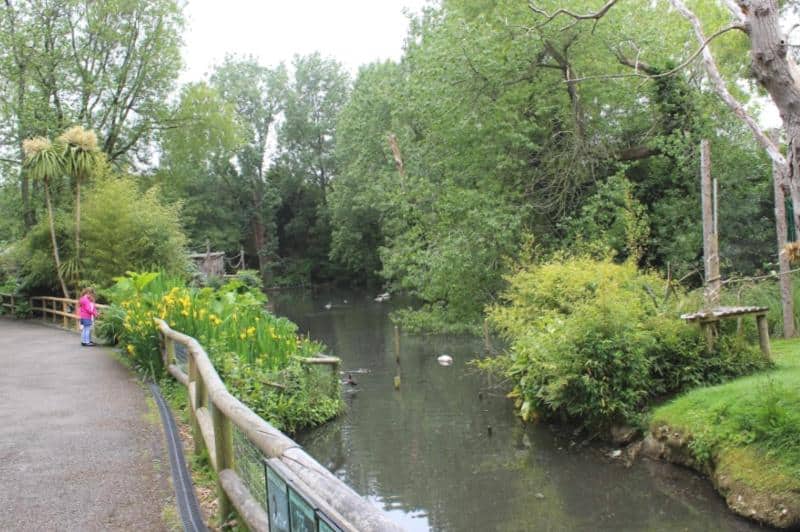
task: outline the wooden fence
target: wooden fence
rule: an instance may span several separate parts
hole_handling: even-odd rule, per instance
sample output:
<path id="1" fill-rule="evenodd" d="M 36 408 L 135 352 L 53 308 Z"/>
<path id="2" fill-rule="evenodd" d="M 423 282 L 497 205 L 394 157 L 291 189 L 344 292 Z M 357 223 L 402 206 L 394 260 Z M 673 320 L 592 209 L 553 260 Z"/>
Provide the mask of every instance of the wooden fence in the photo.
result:
<path id="1" fill-rule="evenodd" d="M 78 299 L 73 299 L 48 296 L 35 296 L 28 299 L 6 293 L 0 293 L 0 307 L 4 308 L 6 314 L 14 314 L 20 309 L 25 308 L 39 317 L 44 321 L 71 330 L 80 330 L 80 323 L 78 313 Z M 101 311 L 108 306 L 97 304 L 97 308 Z M 22 304 L 23 300 L 26 304 L 24 308 Z"/>
<path id="2" fill-rule="evenodd" d="M 4 293 L 0 292 L 0 308 L 3 314 L 14 314 L 17 308 L 17 304 L 19 300 L 14 294 Z"/>
<path id="3" fill-rule="evenodd" d="M 305 530 L 325 532 L 332 531 L 362 532 L 403 530 L 381 512 L 317 462 L 296 443 L 256 414 L 227 391 L 203 347 L 193 338 L 173 330 L 163 321 L 156 319 L 162 342 L 162 353 L 166 367 L 171 375 L 188 388 L 188 406 L 193 429 L 196 454 L 207 450 L 212 467 L 216 470 L 220 518 L 224 519 L 234 510 L 251 530 L 268 532 L 272 530 L 291 531 Z M 253 446 L 258 455 L 254 481 L 237 466 L 240 454 L 234 452 L 234 432 Z M 306 365 L 328 368 L 332 378 L 337 379 L 339 358 L 319 357 L 305 360 Z M 176 356 L 179 352 L 186 357 L 186 372 Z"/>

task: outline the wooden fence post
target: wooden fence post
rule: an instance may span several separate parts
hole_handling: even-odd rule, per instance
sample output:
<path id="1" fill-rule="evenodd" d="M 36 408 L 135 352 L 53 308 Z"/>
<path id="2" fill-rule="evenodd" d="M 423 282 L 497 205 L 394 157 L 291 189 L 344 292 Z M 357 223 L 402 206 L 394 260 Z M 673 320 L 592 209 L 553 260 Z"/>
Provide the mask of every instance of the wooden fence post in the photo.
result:
<path id="1" fill-rule="evenodd" d="M 194 442 L 194 451 L 195 455 L 200 455 L 206 447 L 204 441 L 202 432 L 197 417 L 197 411 L 203 406 L 205 393 L 202 377 L 199 374 L 194 356 L 191 352 L 188 352 L 187 357 L 189 368 L 189 385 L 188 390 L 193 390 L 194 394 L 190 393 L 188 403 Z"/>
<path id="2" fill-rule="evenodd" d="M 757 314 L 756 317 L 759 334 L 759 341 L 762 352 L 768 360 L 771 358 L 769 336 L 769 329 L 766 314 Z"/>
<path id="3" fill-rule="evenodd" d="M 703 221 L 703 237 L 705 276 L 706 285 L 705 290 L 705 302 L 708 309 L 719 307 L 722 284 L 720 275 L 716 199 L 716 182 L 712 186 L 710 147 L 708 140 L 702 140 L 701 145 L 701 197 Z"/>
<path id="4" fill-rule="evenodd" d="M 212 418 L 215 446 L 217 472 L 217 487 L 220 528 L 223 529 L 227 528 L 226 523 L 229 517 L 234 510 L 231 502 L 220 480 L 220 473 L 224 470 L 228 469 L 232 470 L 234 466 L 233 462 L 232 423 L 217 406 L 211 401 L 210 403 Z"/>

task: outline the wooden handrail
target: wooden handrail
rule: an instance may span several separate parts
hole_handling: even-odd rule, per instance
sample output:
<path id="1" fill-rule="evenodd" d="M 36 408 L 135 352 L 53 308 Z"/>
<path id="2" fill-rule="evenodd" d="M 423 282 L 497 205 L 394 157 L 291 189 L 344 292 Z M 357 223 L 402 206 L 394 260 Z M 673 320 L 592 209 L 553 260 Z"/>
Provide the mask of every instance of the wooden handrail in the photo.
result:
<path id="1" fill-rule="evenodd" d="M 51 317 L 54 325 L 58 322 L 57 318 L 61 317 L 61 326 L 65 329 L 79 329 L 78 300 L 74 299 L 51 296 L 33 296 L 29 298 L 19 297 L 14 294 L 4 293 L 0 293 L 0 307 L 9 309 L 12 314 L 17 310 L 17 301 L 27 301 L 29 311 L 37 312 L 41 314 L 42 320 Z M 109 308 L 109 305 L 97 304 L 96 307 L 101 311 Z M 72 306 L 73 312 L 68 311 L 68 306 Z M 47 306 L 49 302 L 52 306 Z M 60 310 L 56 307 L 60 306 Z"/>
<path id="2" fill-rule="evenodd" d="M 252 530 L 264 530 L 268 519 L 265 509 L 259 505 L 254 508 L 252 495 L 246 490 L 234 470 L 229 441 L 232 426 L 236 426 L 257 449 L 271 462 L 275 462 L 286 475 L 288 484 L 344 531 L 353 532 L 401 531 L 401 527 L 391 521 L 378 509 L 359 495 L 310 456 L 294 441 L 259 416 L 230 393 L 219 376 L 204 349 L 196 339 L 173 330 L 163 320 L 155 319 L 160 335 L 165 344 L 162 349 L 165 365 L 172 376 L 189 387 L 189 406 L 195 431 L 195 442 L 199 437 L 208 451 L 218 475 L 218 487 L 220 498 L 220 514 L 226 516 L 234 507 Z M 175 364 L 173 341 L 185 346 L 188 354 L 189 376 Z M 311 363 L 338 364 L 336 357 L 313 357 Z M 207 423 L 208 410 L 212 413 L 212 423 Z"/>
<path id="3" fill-rule="evenodd" d="M 33 296 L 29 299 L 32 301 L 37 300 L 59 302 L 65 303 L 77 306 L 80 301 L 77 299 L 65 298 L 50 296 Z M 100 304 L 94 305 L 99 309 L 105 309 L 110 308 L 110 305 Z"/>

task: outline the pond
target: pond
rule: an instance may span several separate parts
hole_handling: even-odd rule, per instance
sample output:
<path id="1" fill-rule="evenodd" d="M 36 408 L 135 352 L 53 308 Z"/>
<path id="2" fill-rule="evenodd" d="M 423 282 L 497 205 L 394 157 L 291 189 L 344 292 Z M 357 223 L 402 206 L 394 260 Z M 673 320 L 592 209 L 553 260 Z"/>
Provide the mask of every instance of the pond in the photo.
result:
<path id="1" fill-rule="evenodd" d="M 466 363 L 484 354 L 483 341 L 472 337 L 400 335 L 400 390 L 392 386 L 396 370 L 393 326 L 387 313 L 404 303 L 395 299 L 381 303 L 373 301 L 374 295 L 335 291 L 309 292 L 293 291 L 269 294 L 277 313 L 295 321 L 303 332 L 327 345 L 331 354 L 342 358 L 343 380 L 348 372 L 357 385 L 343 385 L 347 412 L 339 418 L 299 438 L 306 451 L 409 531 L 550 531 L 573 530 L 656 531 L 759 530 L 763 528 L 732 515 L 707 481 L 686 469 L 641 459 L 626 467 L 622 460 L 609 458 L 610 448 L 589 444 L 544 424 L 523 424 L 513 413 L 513 406 L 500 389 Z M 437 356 L 448 354 L 455 360 L 449 368 L 437 364 Z"/>

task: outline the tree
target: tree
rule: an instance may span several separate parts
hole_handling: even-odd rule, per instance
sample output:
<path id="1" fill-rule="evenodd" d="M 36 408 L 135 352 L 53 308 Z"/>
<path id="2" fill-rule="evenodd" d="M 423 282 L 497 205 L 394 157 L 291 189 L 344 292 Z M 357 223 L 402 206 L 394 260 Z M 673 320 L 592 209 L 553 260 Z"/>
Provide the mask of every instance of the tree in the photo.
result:
<path id="1" fill-rule="evenodd" d="M 183 87 L 172 119 L 175 126 L 163 131 L 161 147 L 163 154 L 157 178 L 167 200 L 183 202 L 183 219 L 190 242 L 196 247 L 204 247 L 206 242 L 229 252 L 238 251 L 246 222 L 236 169 L 231 162 L 242 143 L 242 129 L 237 120 L 233 105 L 224 101 L 218 91 L 205 83 L 194 83 Z"/>
<path id="2" fill-rule="evenodd" d="M 101 148 L 112 162 L 122 164 L 133 160 L 135 154 L 147 157 L 146 147 L 155 131 L 165 124 L 167 96 L 172 90 L 180 68 L 180 33 L 183 27 L 182 3 L 175 0 L 117 0 L 105 2 L 77 2 L 66 0 L 19 2 L 7 0 L 0 14 L 0 79 L 6 80 L 0 87 L 0 112 L 4 122 L 2 156 L 18 161 L 22 159 L 22 140 L 37 135 L 52 135 L 73 123 L 80 123 L 97 132 Z M 27 174 L 20 172 L 20 188 L 26 223 L 29 228 L 35 222 Z"/>
<path id="3" fill-rule="evenodd" d="M 331 258 L 360 280 L 368 282 L 375 279 L 382 267 L 378 249 L 385 244 L 384 223 L 392 206 L 392 192 L 404 186 L 395 166 L 388 142 L 388 136 L 398 124 L 394 114 L 399 110 L 403 79 L 401 66 L 392 62 L 362 66 L 355 81 L 350 98 L 341 111 L 337 123 L 336 157 L 339 174 L 332 184 L 329 199 L 332 233 Z"/>
<path id="4" fill-rule="evenodd" d="M 342 65 L 331 59 L 323 59 L 319 52 L 306 56 L 297 56 L 293 62 L 294 78 L 288 90 L 285 112 L 285 120 L 279 131 L 279 145 L 282 163 L 288 167 L 293 175 L 316 186 L 320 191 L 323 204 L 327 204 L 327 187 L 337 172 L 334 155 L 336 122 L 339 112 L 347 100 L 350 80 Z"/>
<path id="5" fill-rule="evenodd" d="M 222 99 L 234 108 L 243 140 L 236 152 L 237 168 L 244 195 L 243 200 L 248 207 L 249 225 L 252 237 L 252 245 L 258 260 L 259 269 L 265 283 L 269 283 L 269 259 L 275 244 L 273 193 L 268 192 L 266 169 L 268 144 L 270 140 L 270 133 L 279 114 L 283 108 L 287 81 L 287 74 L 283 65 L 270 69 L 259 64 L 252 58 L 239 59 L 227 56 L 222 65 L 217 67 L 211 77 L 211 86 L 217 89 Z"/>
<path id="6" fill-rule="evenodd" d="M 271 171 L 272 179 L 279 191 L 281 202 L 277 215 L 279 250 L 282 258 L 290 258 L 287 264 L 318 280 L 329 280 L 334 273 L 329 258 L 331 234 L 328 200 L 329 186 L 339 174 L 335 156 L 337 118 L 348 97 L 350 81 L 348 74 L 337 61 L 323 58 L 318 52 L 307 56 L 296 56 L 293 62 L 294 75 L 288 86 L 283 121 L 278 130 L 278 155 Z"/>
<path id="7" fill-rule="evenodd" d="M 795 214 L 794 224 L 796 229 L 800 227 L 800 165 L 797 160 L 800 156 L 800 74 L 792 58 L 788 54 L 788 39 L 781 29 L 779 21 L 780 10 L 777 0 L 722 0 L 722 7 L 729 13 L 728 24 L 708 37 L 704 33 L 700 17 L 681 0 L 669 0 L 669 4 L 689 22 L 699 47 L 689 60 L 701 53 L 711 87 L 725 103 L 751 130 L 756 140 L 765 150 L 773 162 L 776 173 L 773 178 L 789 191 Z M 766 135 L 756 120 L 732 94 L 723 78 L 709 42 L 732 30 L 740 30 L 750 37 L 749 49 L 752 70 L 760 85 L 765 88 L 778 108 L 784 123 L 788 146 L 788 157 L 784 157 L 775 141 Z M 544 25 L 558 18 L 572 19 L 569 28 L 581 21 L 592 20 L 595 27 L 620 0 L 608 0 L 600 9 L 593 12 L 579 12 L 561 7 L 549 13 L 534 4 L 531 10 L 544 17 Z M 794 336 L 791 286 L 787 261 L 780 259 L 781 290 L 784 314 L 784 336 Z M 780 220 L 776 220 L 779 243 L 785 240 Z M 776 197 L 781 191 L 776 187 Z M 774 201 L 782 201 L 779 196 Z"/>
<path id="8" fill-rule="evenodd" d="M 63 151 L 61 146 L 55 145 L 43 136 L 24 140 L 23 147 L 26 156 L 25 166 L 31 179 L 42 181 L 44 187 L 55 267 L 59 282 L 65 299 L 70 297 L 63 275 L 54 222 L 54 213 L 50 193 L 50 183 L 53 178 L 61 175 L 63 167 Z"/>
<path id="9" fill-rule="evenodd" d="M 74 256 L 76 285 L 79 277 L 80 257 L 80 232 L 81 210 L 81 182 L 86 180 L 94 170 L 98 162 L 99 152 L 96 134 L 91 130 L 86 130 L 80 126 L 73 126 L 65 131 L 62 135 L 58 137 L 58 141 L 64 146 L 63 162 L 66 173 L 73 178 L 75 187 L 75 247 Z"/>

